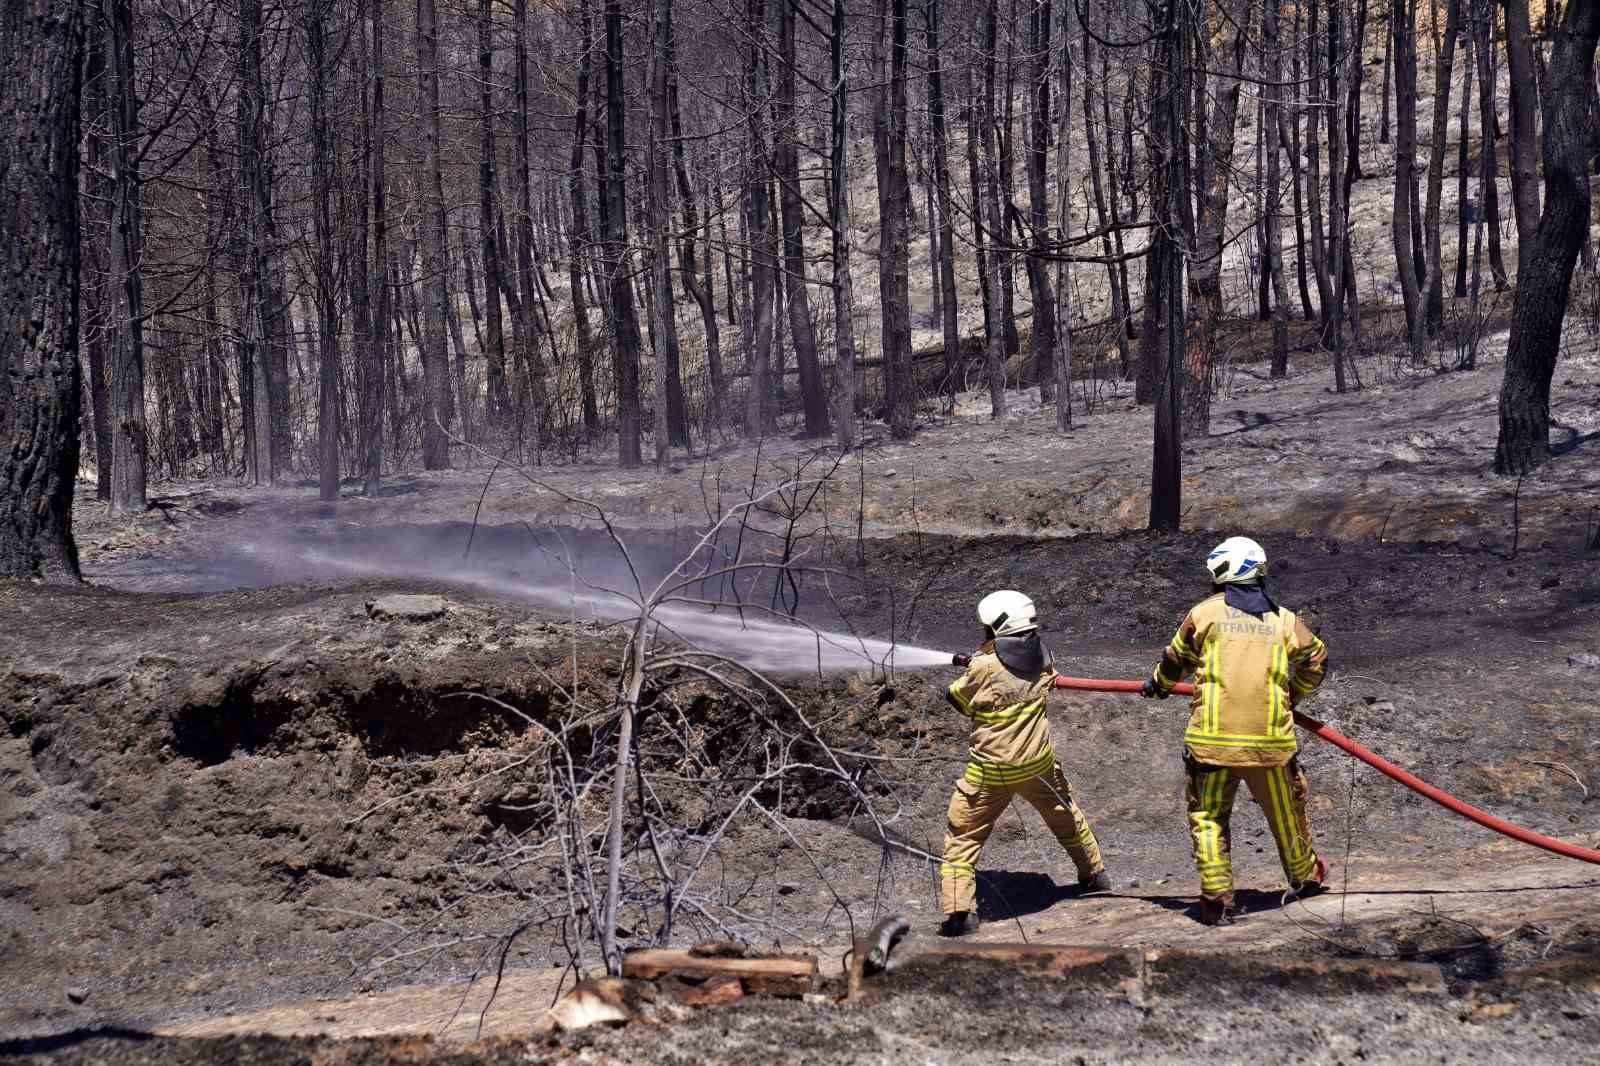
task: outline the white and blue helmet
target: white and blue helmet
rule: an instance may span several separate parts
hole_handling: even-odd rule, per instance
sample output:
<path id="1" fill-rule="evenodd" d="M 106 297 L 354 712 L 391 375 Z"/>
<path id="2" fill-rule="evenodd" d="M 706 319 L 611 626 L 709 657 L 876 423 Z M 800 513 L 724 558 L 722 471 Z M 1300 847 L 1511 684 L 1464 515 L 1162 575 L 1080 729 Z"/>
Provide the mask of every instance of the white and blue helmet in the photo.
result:
<path id="1" fill-rule="evenodd" d="M 1265 550 L 1255 541 L 1247 537 L 1238 536 L 1227 539 L 1215 547 L 1207 557 L 1206 566 L 1211 582 L 1216 585 L 1235 584 L 1245 585 L 1258 584 L 1267 574 L 1267 560 Z"/>

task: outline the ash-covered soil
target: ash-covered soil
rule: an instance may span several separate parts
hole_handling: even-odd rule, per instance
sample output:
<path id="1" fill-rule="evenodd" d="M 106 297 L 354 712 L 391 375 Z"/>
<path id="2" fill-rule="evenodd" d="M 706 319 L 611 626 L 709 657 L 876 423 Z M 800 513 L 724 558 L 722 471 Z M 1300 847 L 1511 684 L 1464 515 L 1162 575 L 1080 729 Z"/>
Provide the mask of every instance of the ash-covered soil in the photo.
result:
<path id="1" fill-rule="evenodd" d="M 22 641 L 7 644 L 0 670 L 3 909 L 0 1032 L 36 1036 L 108 1026 L 265 1029 L 275 1004 L 310 1003 L 286 1031 L 446 1030 L 466 977 L 493 970 L 500 936 L 536 909 L 535 895 L 466 893 L 461 860 L 518 823 L 521 778 L 506 772 L 570 688 L 604 700 L 617 674 L 616 635 L 597 623 L 559 621 L 524 604 L 448 587 L 445 615 L 423 622 L 373 620 L 366 604 L 399 582 L 182 594 L 4 586 L 0 603 Z M 1064 694 L 1051 709 L 1057 746 L 1121 888 L 1115 897 L 1074 899 L 1070 867 L 1029 811 L 1006 815 L 983 857 L 983 937 L 1409 959 L 1462 942 L 1592 954 L 1595 879 L 1589 868 L 1502 842 L 1313 741 L 1302 748 L 1314 792 L 1311 817 L 1342 894 L 1280 909 L 1281 876 L 1260 814 L 1241 797 L 1234 846 L 1247 917 L 1227 930 L 1206 930 L 1189 917 L 1194 889 L 1181 807 L 1181 702 Z M 1595 739 L 1600 560 L 1552 544 L 1505 557 L 1483 547 L 1384 544 L 1270 537 L 1278 595 L 1312 620 L 1332 648 L 1333 677 L 1307 710 L 1467 800 L 1544 832 L 1593 843 L 1600 832 L 1600 742 Z M 909 536 L 862 545 L 868 577 L 835 597 L 861 632 L 952 650 L 973 643 L 972 604 L 985 589 L 1012 585 L 1034 592 L 1063 671 L 1088 676 L 1139 677 L 1197 593 L 1198 561 L 1219 534 L 1119 534 L 1048 540 Z M 930 864 L 903 849 L 885 850 L 845 789 L 805 780 L 775 800 L 775 821 L 742 824 L 725 845 L 759 892 L 741 898 L 758 943 L 841 951 L 852 930 L 897 910 L 927 929 L 936 910 Z M 784 686 L 841 749 L 869 754 L 891 837 L 936 852 L 950 786 L 963 764 L 964 730 L 939 697 L 948 670 L 920 674 L 789 677 Z M 819 1022 L 814 1007 L 746 1004 L 677 1030 L 659 1060 L 731 1056 L 780 1047 L 833 1055 L 792 1031 L 811 1025 L 839 1056 L 895 1062 L 962 1043 L 983 1030 L 925 1019 L 962 1017 L 984 981 Z M 1203 1001 L 1173 1004 L 1166 1028 L 1150 1029 L 1150 1007 L 1104 1006 L 1086 1037 L 1053 1008 L 1033 1011 L 1046 1045 L 1099 1062 L 1113 1034 L 1153 1034 L 1126 1058 L 1181 1057 Z M 203 1061 L 206 1055 L 275 1062 L 331 1055 L 386 1062 L 394 1046 L 271 1042 L 177 1045 L 126 1040 L 63 1045 L 63 1061 Z M 1490 1048 L 1528 1025 L 1566 1041 L 1565 996 L 1597 998 L 1583 982 L 1459 1033 Z M 513 975 L 548 975 L 505 1006 L 519 1017 L 554 989 L 560 946 L 528 934 L 505 956 Z M 1369 1030 L 1373 1041 L 1459 1016 L 1464 990 L 1445 990 L 1404 1023 Z M 420 982 L 456 982 L 400 1019 L 380 1008 L 387 990 Z M 740 734 L 738 706 L 713 700 L 691 704 L 696 728 Z M 622 1061 L 652 1039 L 625 1031 L 594 1046 Z M 1290 1003 L 1248 1011 L 1263 1041 Z M 1341 992 L 1332 1017 L 1355 1021 L 1368 1001 Z M 1270 1044 L 1318 1061 L 1334 1044 Z M 641 559 L 671 551 L 637 533 Z M 453 1061 L 441 1047 L 422 1045 L 421 1060 Z M 692 826 L 697 812 L 677 800 L 673 812 Z"/>

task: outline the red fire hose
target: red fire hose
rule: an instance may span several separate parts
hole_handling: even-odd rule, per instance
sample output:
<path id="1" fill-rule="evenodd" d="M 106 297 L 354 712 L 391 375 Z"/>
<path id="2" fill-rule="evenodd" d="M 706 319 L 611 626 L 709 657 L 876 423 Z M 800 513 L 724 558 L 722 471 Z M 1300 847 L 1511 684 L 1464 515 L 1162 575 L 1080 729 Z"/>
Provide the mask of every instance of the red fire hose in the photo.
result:
<path id="1" fill-rule="evenodd" d="M 1568 857 L 1600 865 L 1600 850 L 1586 848 L 1538 833 L 1504 820 L 1470 805 L 1435 787 L 1361 746 L 1325 724 L 1296 711 L 1294 715 L 1297 725 L 1373 767 L 1391 778 L 1449 810 L 1496 832 L 1526 844 Z M 1076 690 L 1121 693 L 1139 693 L 1142 682 L 1057 676 L 1056 686 Z M 1192 695 L 1193 685 L 1181 682 L 1173 688 L 1173 694 Z"/>

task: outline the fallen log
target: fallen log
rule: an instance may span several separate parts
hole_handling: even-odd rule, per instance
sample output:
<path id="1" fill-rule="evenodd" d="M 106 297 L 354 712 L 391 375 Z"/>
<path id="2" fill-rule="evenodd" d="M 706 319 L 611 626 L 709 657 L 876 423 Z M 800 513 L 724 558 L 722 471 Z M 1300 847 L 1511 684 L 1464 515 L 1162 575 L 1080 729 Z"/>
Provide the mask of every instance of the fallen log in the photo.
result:
<path id="1" fill-rule="evenodd" d="M 747 993 L 798 997 L 814 992 L 818 983 L 818 965 L 815 955 L 803 954 L 745 958 L 702 957 L 685 950 L 669 949 L 642 949 L 629 952 L 624 956 L 622 972 L 624 977 L 646 980 L 655 980 L 669 976 L 690 980 L 729 976 L 739 979 Z"/>

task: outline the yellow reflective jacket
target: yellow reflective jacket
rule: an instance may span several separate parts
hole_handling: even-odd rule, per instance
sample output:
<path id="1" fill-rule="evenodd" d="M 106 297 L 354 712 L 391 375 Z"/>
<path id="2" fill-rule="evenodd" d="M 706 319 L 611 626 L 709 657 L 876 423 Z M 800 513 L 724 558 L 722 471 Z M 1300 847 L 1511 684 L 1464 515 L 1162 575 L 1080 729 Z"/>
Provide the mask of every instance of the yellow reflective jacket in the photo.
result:
<path id="1" fill-rule="evenodd" d="M 1165 694 L 1188 673 L 1194 673 L 1195 692 L 1191 700 L 1192 713 L 1184 737 L 1188 752 L 1201 763 L 1226 766 L 1271 766 L 1285 764 L 1297 751 L 1292 708 L 1323 681 L 1327 656 L 1326 646 L 1286 607 L 1258 616 L 1228 606 L 1220 592 L 1191 608 L 1152 674 L 1157 687 Z"/>
<path id="2" fill-rule="evenodd" d="M 990 643 L 973 656 L 965 673 L 948 688 L 948 701 L 974 724 L 969 739 L 969 760 L 964 777 L 975 785 L 1010 785 L 1050 772 L 1054 759 L 1045 704 L 1057 673 L 1052 665 L 1046 665 L 1037 675 L 1027 676 L 1012 673 L 1001 662 Z"/>

